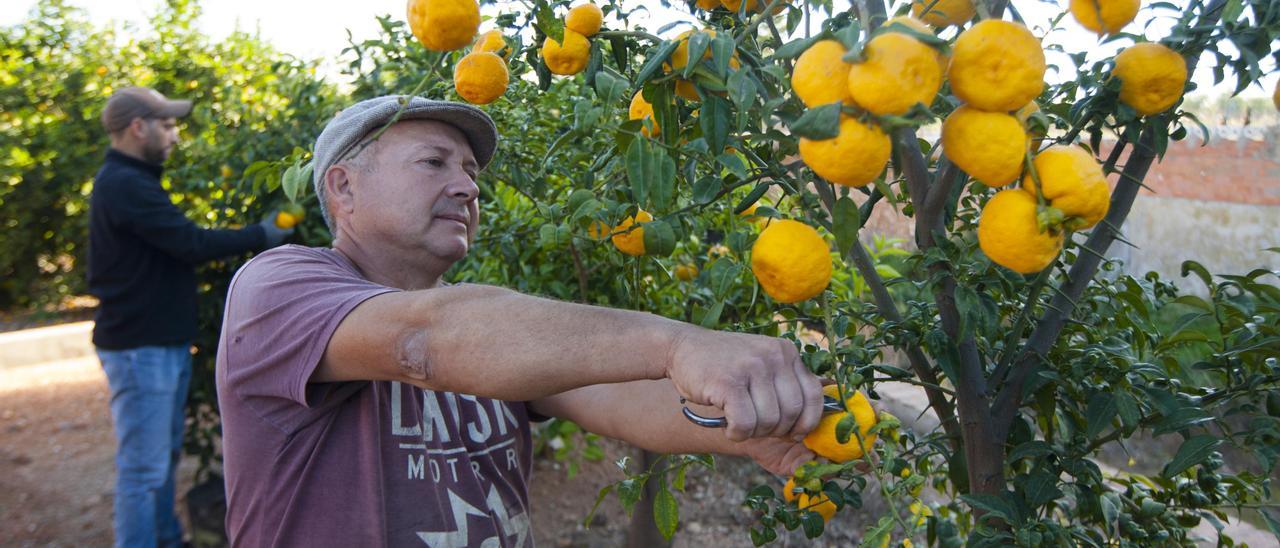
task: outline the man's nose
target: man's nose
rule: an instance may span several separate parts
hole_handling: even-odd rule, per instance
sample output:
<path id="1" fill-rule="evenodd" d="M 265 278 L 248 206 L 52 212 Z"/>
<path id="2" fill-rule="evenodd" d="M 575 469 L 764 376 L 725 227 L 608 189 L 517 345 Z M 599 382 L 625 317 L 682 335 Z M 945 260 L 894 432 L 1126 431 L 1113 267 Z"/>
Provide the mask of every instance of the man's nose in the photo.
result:
<path id="1" fill-rule="evenodd" d="M 449 195 L 457 199 L 469 201 L 476 199 L 478 196 L 478 186 L 471 176 L 463 172 L 455 178 L 448 189 Z"/>

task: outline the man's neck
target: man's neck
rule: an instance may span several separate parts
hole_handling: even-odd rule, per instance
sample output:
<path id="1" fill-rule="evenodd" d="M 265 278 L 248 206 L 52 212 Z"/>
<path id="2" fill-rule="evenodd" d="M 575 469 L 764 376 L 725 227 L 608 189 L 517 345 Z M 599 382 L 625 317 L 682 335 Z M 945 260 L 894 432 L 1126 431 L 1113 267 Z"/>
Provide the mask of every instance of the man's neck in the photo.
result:
<path id="1" fill-rule="evenodd" d="M 433 288 L 438 287 L 445 270 L 428 264 L 414 264 L 401 259 L 385 259 L 392 254 L 382 253 L 375 253 L 349 238 L 343 238 L 340 234 L 333 242 L 332 247 L 351 261 L 366 279 L 378 284 L 407 291 Z"/>
<path id="2" fill-rule="evenodd" d="M 135 144 L 127 141 L 113 141 L 110 147 L 120 153 L 142 162 L 155 165 L 146 159 L 141 146 Z"/>

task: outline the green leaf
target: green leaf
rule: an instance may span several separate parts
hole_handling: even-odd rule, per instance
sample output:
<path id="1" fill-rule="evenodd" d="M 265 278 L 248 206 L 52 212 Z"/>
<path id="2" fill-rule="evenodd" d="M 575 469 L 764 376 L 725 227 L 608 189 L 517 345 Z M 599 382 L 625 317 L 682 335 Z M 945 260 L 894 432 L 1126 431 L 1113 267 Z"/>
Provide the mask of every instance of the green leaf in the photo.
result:
<path id="1" fill-rule="evenodd" d="M 1052 445 L 1042 440 L 1032 440 L 1021 444 L 1014 449 L 1008 456 L 1008 462 L 1012 463 L 1024 458 L 1028 458 L 1049 455 L 1055 452 Z"/>
<path id="2" fill-rule="evenodd" d="M 1090 440 L 1094 439 L 1105 429 L 1111 425 L 1111 421 L 1117 413 L 1117 406 L 1113 394 L 1109 392 L 1097 392 L 1090 399 L 1087 405 L 1086 416 L 1086 438 Z"/>
<path id="3" fill-rule="evenodd" d="M 735 42 L 729 33 L 720 33 L 712 40 L 710 45 L 712 52 L 712 61 L 716 75 L 722 78 L 726 76 L 729 70 L 735 47 Z"/>
<path id="4" fill-rule="evenodd" d="M 736 176 L 741 180 L 745 179 L 749 176 L 746 166 L 738 155 L 728 152 L 716 156 L 717 161 L 731 173 Z"/>
<path id="5" fill-rule="evenodd" d="M 845 413 L 836 425 L 835 431 L 835 435 L 837 442 L 843 444 L 848 443 L 853 437 L 853 429 L 857 426 L 857 422 L 851 413 Z"/>
<path id="6" fill-rule="evenodd" d="M 812 510 L 805 510 L 800 518 L 802 529 L 806 538 L 811 539 L 815 539 L 821 536 L 824 530 L 825 522 L 822 515 Z"/>
<path id="7" fill-rule="evenodd" d="M 653 49 L 646 62 L 636 76 L 636 86 L 643 86 L 662 66 L 678 46 L 678 41 L 668 40 L 657 46 Z"/>
<path id="8" fill-rule="evenodd" d="M 644 250 L 646 255 L 659 256 L 666 256 L 671 254 L 674 250 L 676 241 L 674 232 L 670 225 L 661 219 L 642 224 L 643 228 Z"/>
<path id="9" fill-rule="evenodd" d="M 1156 436 L 1178 431 L 1200 424 L 1211 421 L 1214 418 L 1200 409 L 1188 407 L 1178 409 L 1168 414 L 1161 421 L 1154 425 L 1152 434 Z"/>
<path id="10" fill-rule="evenodd" d="M 1126 432 L 1131 432 L 1138 424 L 1141 418 L 1140 411 L 1136 401 L 1130 393 L 1124 391 L 1120 391 L 1115 394 L 1115 403 L 1122 426 Z"/>
<path id="11" fill-rule="evenodd" d="M 695 203 L 700 204 L 707 204 L 713 202 L 723 186 L 721 179 L 711 176 L 705 176 L 693 183 L 692 196 Z"/>
<path id="12" fill-rule="evenodd" d="M 607 105 L 615 103 L 625 92 L 630 84 L 626 79 L 615 76 L 607 71 L 600 71 L 596 76 L 594 89 L 601 102 Z"/>
<path id="13" fill-rule="evenodd" d="M 861 218 L 860 211 L 856 203 L 850 198 L 845 196 L 836 201 L 833 211 L 833 232 L 836 238 L 838 247 L 841 254 L 847 253 L 857 242 L 857 234 L 861 225 Z"/>
<path id="14" fill-rule="evenodd" d="M 643 206 L 648 204 L 648 199 L 650 190 L 649 186 L 653 178 L 651 171 L 652 167 L 649 161 L 649 147 L 646 139 L 635 139 L 628 148 L 625 158 L 625 165 L 629 180 L 631 184 L 632 196 L 635 201 Z"/>
<path id="15" fill-rule="evenodd" d="M 890 534 L 895 526 L 895 522 L 892 517 L 886 516 L 881 518 L 874 527 L 869 528 L 863 536 L 858 546 L 868 548 L 879 548 L 885 544 Z"/>
<path id="16" fill-rule="evenodd" d="M 1106 492 L 1101 496 L 1099 501 L 1104 520 L 1104 525 L 1108 532 L 1114 532 L 1116 527 L 1122 505 L 1119 495 L 1114 492 Z"/>
<path id="17" fill-rule="evenodd" d="M 1054 476 L 1046 472 L 1041 471 L 1030 476 L 1023 488 L 1023 496 L 1030 508 L 1034 509 L 1064 496 L 1063 492 L 1056 486 L 1057 481 Z"/>
<path id="18" fill-rule="evenodd" d="M 301 186 L 300 171 L 298 164 L 291 164 L 284 172 L 281 181 L 281 187 L 287 199 L 291 202 L 297 202 L 297 197 Z"/>
<path id="19" fill-rule="evenodd" d="M 633 512 L 635 506 L 643 495 L 643 490 L 644 484 L 648 477 L 644 475 L 620 481 L 616 484 L 620 502 L 621 502 L 626 513 L 630 516 Z"/>
<path id="20" fill-rule="evenodd" d="M 1203 462 L 1213 454 L 1222 440 L 1210 435 L 1198 435 L 1185 440 L 1172 460 L 1165 466 L 1161 473 L 1163 477 L 1171 478 L 1190 468 Z"/>
<path id="21" fill-rule="evenodd" d="M 839 129 L 841 113 L 841 104 L 837 102 L 812 108 L 807 111 L 799 118 L 790 125 L 791 132 L 797 136 L 813 140 L 823 140 L 835 138 L 839 133 Z"/>
<path id="22" fill-rule="evenodd" d="M 713 154 L 718 154 L 724 151 L 729 132 L 730 114 L 730 104 L 723 98 L 716 95 L 708 95 L 704 100 L 700 109 L 699 119 L 704 138 Z"/>
<path id="23" fill-rule="evenodd" d="M 977 493 L 979 494 L 966 494 L 960 496 L 961 500 L 974 509 L 986 512 L 984 519 L 991 517 L 996 517 L 1012 523 L 1013 517 L 1016 513 L 1003 497 L 997 495 Z"/>
<path id="24" fill-rule="evenodd" d="M 1271 513 L 1260 509 L 1258 511 L 1262 516 L 1267 524 L 1268 528 L 1277 539 L 1280 540 L 1280 521 L 1273 517 L 1272 517 Z"/>
<path id="25" fill-rule="evenodd" d="M 730 98 L 740 111 L 748 110 L 754 103 L 757 95 L 754 81 L 749 78 L 749 74 L 747 70 L 737 70 L 730 75 L 727 82 L 727 87 Z"/>
<path id="26" fill-rule="evenodd" d="M 773 58 L 776 60 L 784 60 L 796 58 L 818 41 L 827 37 L 821 34 L 818 34 L 810 37 L 798 39 L 787 43 L 777 48 L 774 52 Z"/>
<path id="27" fill-rule="evenodd" d="M 654 517 L 655 523 L 665 539 L 669 541 L 673 536 L 679 521 L 678 504 L 674 496 L 668 488 L 664 485 L 657 493 L 653 503 Z"/>
<path id="28" fill-rule="evenodd" d="M 702 61 L 703 57 L 706 52 L 711 40 L 708 33 L 701 31 L 695 31 L 688 36 L 687 49 L 687 62 L 682 72 L 682 77 L 688 79 L 692 74 L 697 65 Z"/>
<path id="29" fill-rule="evenodd" d="M 592 507 L 587 516 L 583 519 L 582 526 L 585 528 L 589 528 L 593 520 L 594 515 L 606 497 L 614 488 L 614 484 L 609 484 L 600 490 Z"/>
<path id="30" fill-rule="evenodd" d="M 556 16 L 550 5 L 543 5 L 535 11 L 536 26 L 545 34 L 559 43 L 563 43 L 564 23 L 562 19 Z"/>
<path id="31" fill-rule="evenodd" d="M 1195 261 L 1187 260 L 1182 263 L 1181 268 L 1181 276 L 1186 277 L 1190 272 L 1194 272 L 1202 281 L 1208 289 L 1213 289 L 1212 276 L 1203 265 Z"/>
<path id="32" fill-rule="evenodd" d="M 739 214 L 747 210 L 750 206 L 758 201 L 767 191 L 772 186 L 768 183 L 758 183 L 734 208 L 734 213 Z"/>

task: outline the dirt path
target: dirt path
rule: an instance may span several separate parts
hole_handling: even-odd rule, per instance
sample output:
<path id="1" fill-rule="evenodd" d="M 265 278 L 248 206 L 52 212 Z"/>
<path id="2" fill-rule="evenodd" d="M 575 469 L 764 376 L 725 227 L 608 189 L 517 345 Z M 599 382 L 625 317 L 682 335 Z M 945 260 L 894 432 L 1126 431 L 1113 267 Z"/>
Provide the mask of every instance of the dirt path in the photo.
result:
<path id="1" fill-rule="evenodd" d="M 0 475 L 0 546 L 110 546 L 114 463 L 106 379 L 96 358 L 85 358 L 0 369 L 0 470 L 7 472 Z M 624 545 L 630 520 L 614 497 L 607 498 L 590 529 L 581 526 L 602 486 L 624 478 L 614 462 L 625 455 L 638 456 L 630 447 L 606 440 L 603 460 L 587 464 L 571 479 L 562 465 L 549 458 L 536 459 L 534 479 L 530 487 L 536 543 L 543 547 L 610 547 Z M 681 525 L 672 544 L 676 547 L 751 546 L 746 530 L 753 518 L 740 506 L 750 485 L 774 480 L 748 460 L 720 458 L 715 472 L 691 473 L 685 495 L 679 495 Z M 848 546 L 856 541 L 863 515 L 877 515 L 878 508 L 867 508 L 861 513 L 847 512 L 836 518 L 820 542 L 809 542 L 796 532 L 783 537 L 775 546 Z M 179 469 L 179 505 L 194 476 L 194 461 L 188 458 Z"/>

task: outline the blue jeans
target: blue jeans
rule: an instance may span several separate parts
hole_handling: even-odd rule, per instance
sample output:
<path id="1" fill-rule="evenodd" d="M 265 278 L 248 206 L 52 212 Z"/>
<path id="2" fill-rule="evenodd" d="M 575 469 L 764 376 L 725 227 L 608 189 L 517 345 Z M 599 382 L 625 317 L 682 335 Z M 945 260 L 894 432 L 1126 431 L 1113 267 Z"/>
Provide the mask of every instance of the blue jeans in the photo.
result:
<path id="1" fill-rule="evenodd" d="M 110 404 L 117 443 L 116 458 L 117 474 L 114 501 L 114 517 L 115 547 L 180 546 L 182 541 L 182 531 L 175 512 L 175 475 L 181 452 L 184 423 L 184 410 L 191 373 L 190 345 L 141 347 L 125 350 L 96 349 L 108 379 L 111 396 Z"/>

